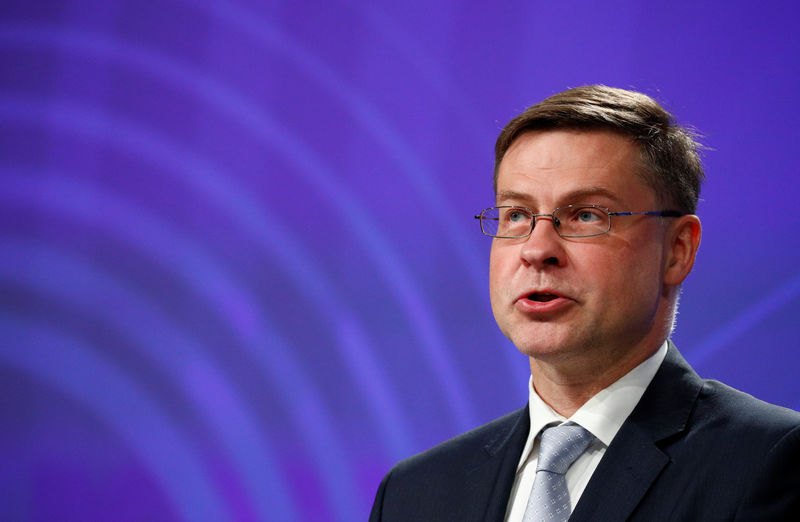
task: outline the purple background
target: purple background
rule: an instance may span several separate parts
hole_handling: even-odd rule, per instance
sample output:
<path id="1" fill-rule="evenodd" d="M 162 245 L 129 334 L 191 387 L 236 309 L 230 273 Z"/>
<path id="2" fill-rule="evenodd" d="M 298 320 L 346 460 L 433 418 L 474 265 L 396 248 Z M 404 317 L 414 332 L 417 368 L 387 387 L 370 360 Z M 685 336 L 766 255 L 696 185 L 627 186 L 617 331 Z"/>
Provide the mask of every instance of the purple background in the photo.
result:
<path id="1" fill-rule="evenodd" d="M 699 211 L 705 228 L 697 265 L 685 288 L 675 341 L 699 372 L 786 407 L 800 408 L 797 330 L 800 305 L 797 174 L 800 33 L 796 29 L 800 8 L 788 2 L 566 2 L 405 2 L 89 1 L 4 1 L 0 7 L 0 427 L 0 520 L 364 520 L 380 478 L 395 461 L 523 405 L 526 397 L 527 362 L 498 331 L 489 311 L 487 274 L 489 240 L 481 236 L 473 215 L 490 204 L 493 141 L 504 122 L 530 104 L 572 85 L 599 83 L 644 90 L 705 134 L 707 179 Z"/>

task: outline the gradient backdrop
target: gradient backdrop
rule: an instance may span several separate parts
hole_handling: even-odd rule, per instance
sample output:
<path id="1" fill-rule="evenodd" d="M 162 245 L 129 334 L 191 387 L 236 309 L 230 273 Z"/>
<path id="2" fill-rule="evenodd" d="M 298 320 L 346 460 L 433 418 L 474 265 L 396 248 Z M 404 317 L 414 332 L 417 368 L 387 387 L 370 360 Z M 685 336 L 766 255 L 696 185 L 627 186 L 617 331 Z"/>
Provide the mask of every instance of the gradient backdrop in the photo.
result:
<path id="1" fill-rule="evenodd" d="M 379 479 L 397 460 L 525 404 L 528 363 L 496 329 L 488 302 L 488 239 L 482 236 L 472 215 L 490 205 L 493 139 L 507 120 L 528 105 L 567 87 L 595 83 L 642 89 L 705 134 L 707 179 L 699 212 L 705 227 L 698 263 L 685 288 L 675 341 L 699 372 L 781 405 L 800 409 L 798 313 L 800 309 L 798 159 L 800 7 L 790 2 L 526 2 L 490 3 L 416 0 L 386 3 L 338 1 L 2 1 L 0 15 L 0 520 L 365 520 Z"/>

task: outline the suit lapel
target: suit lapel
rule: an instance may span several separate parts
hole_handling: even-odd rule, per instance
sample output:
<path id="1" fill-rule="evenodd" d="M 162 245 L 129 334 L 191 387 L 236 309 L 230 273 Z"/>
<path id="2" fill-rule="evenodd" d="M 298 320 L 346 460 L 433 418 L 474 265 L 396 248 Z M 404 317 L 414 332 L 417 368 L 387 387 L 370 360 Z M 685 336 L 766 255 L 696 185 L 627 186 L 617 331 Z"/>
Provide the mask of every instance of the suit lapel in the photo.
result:
<path id="1" fill-rule="evenodd" d="M 518 417 L 510 430 L 500 433 L 484 446 L 484 457 L 465 477 L 468 482 L 480 486 L 474 489 L 469 488 L 470 498 L 464 499 L 467 505 L 480 506 L 486 507 L 475 511 L 475 519 L 482 522 L 503 521 L 514 480 L 519 459 L 528 435 L 530 424 L 530 418 L 527 406 L 514 413 Z"/>
<path id="2" fill-rule="evenodd" d="M 636 407 L 611 443 L 583 493 L 569 521 L 612 520 L 627 520 L 665 466 L 669 464 L 669 457 L 659 448 L 659 442 L 671 437 L 678 436 L 685 428 L 691 411 L 702 385 L 701 381 L 670 341 L 667 356 Z"/>

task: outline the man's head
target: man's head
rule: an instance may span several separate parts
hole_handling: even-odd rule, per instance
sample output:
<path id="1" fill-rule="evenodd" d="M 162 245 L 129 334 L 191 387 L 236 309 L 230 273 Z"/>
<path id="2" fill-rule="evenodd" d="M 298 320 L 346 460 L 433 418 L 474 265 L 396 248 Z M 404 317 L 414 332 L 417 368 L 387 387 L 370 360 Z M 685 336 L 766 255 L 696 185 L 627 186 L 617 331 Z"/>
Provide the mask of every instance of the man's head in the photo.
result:
<path id="1" fill-rule="evenodd" d="M 665 110 L 651 97 L 637 92 L 603 86 L 582 86 L 558 93 L 527 109 L 508 123 L 498 137 L 495 147 L 494 185 L 497 192 L 497 175 L 499 167 L 509 147 L 520 135 L 532 130 L 570 129 L 575 130 L 605 130 L 624 136 L 637 145 L 640 156 L 639 174 L 654 189 L 662 206 L 668 206 L 688 214 L 695 213 L 701 185 L 704 175 L 698 152 L 701 147 L 696 141 L 692 131 L 678 125 L 670 113 Z"/>
<path id="2" fill-rule="evenodd" d="M 551 217 L 537 217 L 531 234 L 523 239 L 493 239 L 490 269 L 492 307 L 499 327 L 521 351 L 534 359 L 589 370 L 599 367 L 629 369 L 649 355 L 669 333 L 680 285 L 691 269 L 700 238 L 700 221 L 693 215 L 702 174 L 695 145 L 688 133 L 674 126 L 668 114 L 649 98 L 639 94 L 602 87 L 576 89 L 551 97 L 511 121 L 498 138 L 495 180 L 497 204 L 530 208 L 535 214 L 548 214 L 564 206 L 586 204 L 607 208 L 612 214 L 610 231 L 593 237 L 561 238 Z M 647 212 L 680 210 L 680 218 L 644 215 L 614 216 L 615 212 Z M 668 170 L 681 162 L 674 158 L 685 155 L 681 173 Z M 599 219 L 593 214 L 579 214 L 577 220 Z M 521 219 L 516 213 L 510 219 Z"/>

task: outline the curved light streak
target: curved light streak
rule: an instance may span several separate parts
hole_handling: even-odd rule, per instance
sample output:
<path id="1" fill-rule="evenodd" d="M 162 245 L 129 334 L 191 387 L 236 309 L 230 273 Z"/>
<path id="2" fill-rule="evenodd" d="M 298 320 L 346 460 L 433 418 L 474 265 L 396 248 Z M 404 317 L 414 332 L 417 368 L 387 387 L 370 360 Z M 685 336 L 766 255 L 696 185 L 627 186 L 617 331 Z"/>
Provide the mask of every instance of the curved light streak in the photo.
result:
<path id="1" fill-rule="evenodd" d="M 96 317 L 125 335 L 138 350 L 174 378 L 181 389 L 221 443 L 246 487 L 249 501 L 259 508 L 261 514 L 273 513 L 283 520 L 297 517 L 282 477 L 275 473 L 274 463 L 278 460 L 267 441 L 257 435 L 260 431 L 248 408 L 240 402 L 233 388 L 204 354 L 208 349 L 201 346 L 187 334 L 179 331 L 159 313 L 148 299 L 129 286 L 97 267 L 91 267 L 67 254 L 30 241 L 23 243 L 0 238 L 0 249 L 4 254 L 0 269 L 0 276 L 31 289 L 63 304 L 65 308 L 82 311 L 86 315 Z M 66 191 L 57 186 L 38 187 L 34 183 L 19 191 L 23 181 L 15 178 L 15 184 L 0 191 L 0 200 L 6 206 L 23 204 L 46 205 L 47 210 L 71 217 L 95 219 L 101 216 L 82 216 L 78 207 L 89 198 L 108 198 L 106 194 L 78 194 L 78 190 Z M 195 376 L 199 371 L 213 383 L 217 394 L 214 404 L 202 399 Z M 56 187 L 58 194 L 76 197 L 68 204 L 60 205 L 36 196 L 36 192 L 45 192 Z M 169 245 L 154 245 L 160 251 L 168 250 Z M 137 243 L 137 238 L 127 237 L 128 243 Z M 124 237 L 125 233 L 115 229 L 116 234 Z"/>
<path id="2" fill-rule="evenodd" d="M 261 208 L 246 191 L 240 190 L 230 181 L 231 177 L 202 159 L 193 151 L 180 147 L 169 138 L 150 129 L 142 129 L 120 118 L 112 121 L 101 113 L 64 104 L 40 105 L 29 100 L 4 98 L 0 97 L 0 112 L 8 119 L 15 119 L 44 121 L 50 127 L 62 127 L 72 132 L 77 130 L 96 139 L 111 143 L 125 151 L 134 151 L 139 159 L 149 158 L 153 163 L 167 167 L 179 179 L 208 197 L 209 201 L 227 213 L 251 238 L 262 251 L 279 260 L 282 266 L 306 295 L 315 295 L 321 298 L 310 300 L 311 305 L 319 308 L 319 316 L 332 325 L 337 336 L 338 347 L 361 392 L 361 396 L 367 403 L 381 433 L 381 439 L 387 443 L 391 454 L 397 458 L 408 455 L 412 451 L 410 427 L 401 411 L 399 397 L 388 385 L 388 380 L 376 360 L 363 326 L 342 297 L 338 296 L 332 284 L 321 270 L 313 263 L 314 256 L 304 250 L 285 227 L 265 209 Z M 324 303 L 338 302 L 334 310 Z"/>
<path id="3" fill-rule="evenodd" d="M 218 304 L 214 307 L 231 327 L 238 340 L 284 395 L 284 403 L 293 405 L 290 411 L 318 465 L 317 469 L 325 479 L 326 495 L 342 521 L 352 516 L 354 508 L 351 503 L 356 497 L 347 462 L 341 452 L 341 445 L 335 434 L 334 423 L 327 412 L 319 406 L 323 402 L 305 373 L 290 355 L 292 351 L 263 314 L 258 312 L 253 298 L 244 291 L 245 286 L 232 281 L 214 261 L 206 258 L 201 247 L 185 239 L 166 223 L 154 220 L 140 209 L 132 208 L 123 200 L 74 182 L 70 183 L 50 178 L 45 190 L 32 190 L 42 206 L 50 211 L 59 210 L 97 225 L 109 222 L 126 222 L 127 226 L 113 232 L 121 237 L 127 237 L 127 244 L 140 250 L 150 258 L 161 259 L 167 251 L 170 257 L 160 264 L 171 270 L 190 287 L 202 293 L 208 302 Z M 261 496 L 252 499 L 265 514 L 269 512 L 271 499 Z M 10 196 L 13 192 L 13 187 L 4 189 L 1 197 Z M 250 487 L 257 489 L 257 483 L 250 482 Z M 264 459 L 253 458 L 258 464 Z M 23 198 L 26 192 L 15 195 Z M 16 184 L 25 184 L 21 178 Z"/>
<path id="4" fill-rule="evenodd" d="M 793 278 L 783 284 L 776 290 L 761 299 L 703 340 L 688 355 L 694 364 L 701 365 L 705 363 L 725 346 L 742 336 L 749 330 L 756 326 L 775 312 L 795 300 L 800 294 L 800 273 Z"/>
<path id="5" fill-rule="evenodd" d="M 488 149 L 487 144 L 477 130 L 481 125 L 473 108 L 479 104 L 475 101 L 466 99 L 459 84 L 450 80 L 436 61 L 432 58 L 428 47 L 423 46 L 395 23 L 382 8 L 381 4 L 369 2 L 365 3 L 348 0 L 341 0 L 342 4 L 347 6 L 353 14 L 362 18 L 375 28 L 375 34 L 391 43 L 393 48 L 414 65 L 413 69 L 421 74 L 437 93 L 441 104 L 450 107 L 453 114 L 463 122 L 457 127 L 460 132 L 466 131 L 474 141 L 474 146 L 483 149 Z M 487 171 L 487 186 L 492 182 Z M 459 4 L 453 4 L 454 8 Z"/>
<path id="6" fill-rule="evenodd" d="M 447 233 L 442 235 L 454 244 L 457 257 L 462 261 L 476 291 L 481 296 L 485 291 L 485 260 L 479 260 L 473 243 L 466 239 L 462 231 L 462 221 L 437 186 L 434 173 L 418 158 L 413 148 L 405 144 L 405 140 L 386 123 L 386 119 L 354 86 L 349 84 L 325 63 L 317 59 L 267 20 L 236 5 L 208 0 L 201 2 L 181 0 L 230 23 L 240 31 L 286 58 L 289 63 L 332 92 L 402 168 L 431 210 L 443 219 Z M 379 230 L 367 223 L 367 219 L 351 196 L 334 184 L 335 176 L 314 157 L 312 151 L 306 151 L 298 157 L 306 166 L 299 170 L 314 179 L 314 186 L 324 187 L 319 193 L 330 194 L 337 207 L 363 239 L 375 265 L 381 268 L 387 282 L 400 297 L 412 324 L 419 329 L 423 343 L 434 362 L 433 369 L 445 386 L 445 393 L 456 417 L 457 428 L 461 431 L 474 427 L 476 415 L 468 398 L 471 390 L 455 372 L 438 328 L 431 319 L 434 315 L 417 289 L 411 274 L 400 264 L 401 255 L 387 242 L 383 241 Z M 266 125 L 267 120 L 264 114 L 258 116 L 269 130 L 278 129 L 278 133 L 270 138 L 281 144 L 280 149 L 299 150 L 298 143 L 285 128 Z M 512 367 L 518 363 L 509 351 L 503 351 L 507 363 Z M 370 248 L 370 242 L 380 241 L 376 248 Z"/>
<path id="7" fill-rule="evenodd" d="M 477 256 L 474 242 L 466 238 L 463 233 L 463 220 L 471 216 L 456 218 L 458 214 L 438 187 L 435 174 L 417 156 L 413 148 L 406 144 L 406 140 L 387 123 L 388 118 L 381 114 L 380 110 L 368 101 L 368 97 L 324 62 L 320 60 L 269 21 L 242 7 L 231 3 L 208 0 L 176 0 L 192 5 L 232 24 L 239 30 L 278 54 L 286 57 L 287 62 L 321 85 L 338 98 L 349 111 L 382 146 L 403 170 L 432 212 L 440 216 L 446 224 L 442 228 L 448 232 L 442 236 L 453 243 L 459 260 L 463 262 L 477 295 L 485 295 L 487 260 Z M 471 408 L 461 407 L 472 388 L 459 383 L 460 395 L 448 394 L 449 405 L 458 409 L 458 419 L 471 418 L 460 423 L 459 428 L 463 430 L 474 426 L 475 413 Z M 431 353 L 435 363 L 434 369 L 445 383 L 457 382 L 450 370 L 451 364 L 447 356 Z M 502 357 L 511 375 L 518 376 L 519 360 L 514 350 L 501 350 Z M 387 280 L 392 283 L 391 274 Z M 426 309 L 426 316 L 432 313 Z"/>
<path id="8" fill-rule="evenodd" d="M 6 310 L 0 318 L 0 336 L 3 340 L 0 359 L 3 365 L 20 371 L 59 390 L 103 419 L 147 465 L 182 518 L 187 521 L 200 520 L 228 520 L 217 493 L 208 481 L 196 449 L 172 424 L 167 414 L 159 407 L 157 399 L 150 397 L 136 386 L 126 375 L 97 357 L 80 342 L 62 333 L 57 334 L 52 331 L 52 326 L 41 321 L 35 322 Z M 159 436 L 142 437 L 143 432 Z"/>
<path id="9" fill-rule="evenodd" d="M 267 19 L 239 5 L 211 0 L 177 0 L 212 14 L 217 19 L 226 20 L 239 31 L 286 58 L 287 62 L 324 87 L 338 98 L 349 111 L 403 169 L 417 191 L 422 195 L 432 212 L 437 213 L 445 223 L 443 229 L 448 232 L 442 236 L 453 243 L 478 295 L 483 295 L 485 288 L 485 263 L 475 255 L 475 247 L 463 234 L 463 221 L 455 218 L 458 214 L 438 187 L 435 175 L 416 154 L 399 132 L 393 129 L 379 109 L 367 101 L 369 97 L 343 78 L 339 73 L 317 58 Z"/>
<path id="10" fill-rule="evenodd" d="M 176 0 L 192 5 L 232 24 L 239 30 L 278 54 L 285 56 L 289 63 L 333 93 L 403 169 L 417 191 L 421 194 L 433 213 L 437 213 L 446 222 L 443 228 L 449 232 L 442 235 L 454 244 L 459 259 L 463 262 L 477 295 L 485 295 L 487 260 L 476 255 L 475 244 L 463 235 L 462 218 L 470 219 L 468 215 L 456 220 L 457 213 L 438 187 L 435 174 L 420 160 L 412 147 L 408 146 L 402 136 L 387 123 L 388 119 L 372 104 L 367 101 L 368 97 L 347 81 L 338 73 L 301 46 L 269 21 L 240 6 L 211 0 Z M 472 420 L 460 422 L 459 429 L 463 430 L 473 427 L 475 414 L 472 408 L 460 407 L 466 401 L 462 397 L 468 397 L 471 387 L 460 384 L 460 397 L 448 392 L 449 404 L 457 409 L 458 421 L 469 416 Z M 451 364 L 447 358 L 433 352 L 434 369 L 445 383 L 455 382 L 450 370 Z M 502 349 L 501 354 L 511 376 L 519 375 L 519 361 L 515 351 Z M 497 339 L 504 339 L 498 332 Z"/>
<path id="11" fill-rule="evenodd" d="M 412 276 L 401 262 L 402 258 L 362 211 L 352 196 L 335 182 L 335 174 L 306 146 L 266 113 L 244 98 L 227 89 L 214 79 L 161 56 L 135 47 L 119 45 L 103 40 L 90 38 L 83 34 L 70 32 L 58 33 L 37 28 L 0 26 L 0 39 L 12 42 L 69 49 L 126 62 L 160 79 L 175 84 L 229 115 L 279 153 L 286 155 L 299 167 L 298 172 L 310 178 L 322 197 L 331 201 L 349 223 L 354 233 L 399 300 L 411 324 L 417 327 L 415 331 L 434 370 L 440 377 L 439 382 L 455 420 L 457 429 L 464 430 L 474 426 L 476 417 L 471 401 L 463 400 L 469 390 L 454 369 L 441 334 L 426 300 L 417 288 Z"/>

